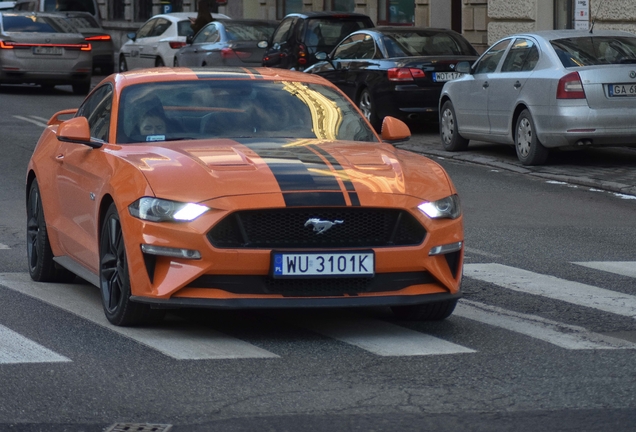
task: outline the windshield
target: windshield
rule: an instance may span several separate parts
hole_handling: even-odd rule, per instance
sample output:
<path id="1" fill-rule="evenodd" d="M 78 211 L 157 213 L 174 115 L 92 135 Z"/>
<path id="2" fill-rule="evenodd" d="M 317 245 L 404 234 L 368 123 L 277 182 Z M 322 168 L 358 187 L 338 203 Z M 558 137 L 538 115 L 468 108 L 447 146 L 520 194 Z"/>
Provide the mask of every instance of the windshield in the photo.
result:
<path id="1" fill-rule="evenodd" d="M 461 55 L 474 56 L 478 54 L 473 47 L 465 40 L 451 33 L 427 31 L 403 31 L 391 33 L 385 31 L 383 40 L 389 52 L 390 57 L 419 56 L 444 55 Z"/>
<path id="2" fill-rule="evenodd" d="M 150 83 L 131 86 L 123 90 L 120 102 L 117 138 L 118 143 L 216 138 L 299 138 L 333 140 L 377 141 L 376 136 L 350 102 L 334 89 L 321 85 L 296 82 L 237 80 L 229 81 L 200 79 L 195 81 Z"/>
<path id="3" fill-rule="evenodd" d="M 554 40 L 550 42 L 561 61 L 564 67 L 571 67 L 610 64 L 615 64 L 636 63 L 636 37 L 620 36 L 609 37 L 601 36 L 591 36 L 587 37 L 569 38 Z"/>
<path id="4" fill-rule="evenodd" d="M 244 23 L 228 22 L 224 24 L 228 39 L 236 41 L 255 41 L 268 40 L 277 26 L 277 23 Z"/>

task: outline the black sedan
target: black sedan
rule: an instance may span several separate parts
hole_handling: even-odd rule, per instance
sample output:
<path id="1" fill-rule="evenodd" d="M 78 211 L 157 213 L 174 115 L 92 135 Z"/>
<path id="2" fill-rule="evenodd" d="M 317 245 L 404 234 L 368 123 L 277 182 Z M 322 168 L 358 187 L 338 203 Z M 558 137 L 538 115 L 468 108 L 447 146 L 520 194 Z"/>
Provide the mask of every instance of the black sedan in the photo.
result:
<path id="1" fill-rule="evenodd" d="M 304 71 L 320 75 L 334 83 L 353 100 L 377 130 L 385 116 L 392 116 L 408 121 L 430 120 L 437 123 L 439 97 L 444 83 L 462 75 L 454 70 L 459 61 L 474 62 L 479 55 L 472 45 L 458 33 L 445 29 L 390 27 L 379 27 L 354 32 L 342 40 L 330 54 L 318 53 L 317 57 L 323 60 Z"/>

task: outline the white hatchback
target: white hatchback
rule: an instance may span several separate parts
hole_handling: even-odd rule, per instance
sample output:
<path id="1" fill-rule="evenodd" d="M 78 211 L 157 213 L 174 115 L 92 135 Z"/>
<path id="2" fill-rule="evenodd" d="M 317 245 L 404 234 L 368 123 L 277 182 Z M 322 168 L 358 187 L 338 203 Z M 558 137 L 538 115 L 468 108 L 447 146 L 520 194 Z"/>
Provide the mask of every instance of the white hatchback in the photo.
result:
<path id="1" fill-rule="evenodd" d="M 165 66 L 173 66 L 175 53 L 186 44 L 186 37 L 192 33 L 190 18 L 196 18 L 196 12 L 176 12 L 172 13 L 155 15 L 143 24 L 136 33 L 128 33 L 129 40 L 121 47 L 118 59 L 118 68 L 120 72 L 134 69 Z M 214 19 L 230 19 L 227 15 L 212 13 Z"/>

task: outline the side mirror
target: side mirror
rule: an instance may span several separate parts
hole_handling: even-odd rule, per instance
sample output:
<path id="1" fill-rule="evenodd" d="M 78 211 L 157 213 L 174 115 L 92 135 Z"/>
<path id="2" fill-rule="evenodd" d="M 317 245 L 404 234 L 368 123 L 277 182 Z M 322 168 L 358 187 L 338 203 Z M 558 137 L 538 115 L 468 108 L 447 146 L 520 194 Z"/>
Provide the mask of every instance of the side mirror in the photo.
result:
<path id="1" fill-rule="evenodd" d="M 459 73 L 470 74 L 471 70 L 471 66 L 469 62 L 465 61 L 464 61 L 457 63 L 455 70 L 455 71 Z"/>
<path id="2" fill-rule="evenodd" d="M 265 49 L 269 46 L 268 41 L 264 40 L 257 42 L 257 44 L 258 48 Z"/>
<path id="3" fill-rule="evenodd" d="M 401 142 L 409 140 L 411 133 L 409 127 L 402 121 L 396 118 L 388 116 L 383 119 L 381 131 L 381 136 L 382 140 L 390 143 L 394 143 Z"/>
<path id="4" fill-rule="evenodd" d="M 87 118 L 83 117 L 75 117 L 69 120 L 62 122 L 59 126 L 56 133 L 58 140 L 72 143 L 83 144 L 94 148 L 98 148 L 102 146 L 102 144 L 91 140 L 89 124 Z"/>
<path id="5" fill-rule="evenodd" d="M 132 40 L 135 41 L 136 39 L 136 33 L 134 32 L 129 32 L 131 33 L 127 33 L 127 37 Z"/>
<path id="6" fill-rule="evenodd" d="M 68 115 L 74 115 L 77 111 L 77 109 L 66 109 L 68 110 L 63 110 L 58 112 L 53 115 L 47 123 L 47 125 L 57 125 L 61 124 L 61 123 L 66 120 L 61 120 L 60 117 Z"/>
<path id="7" fill-rule="evenodd" d="M 323 61 L 328 59 L 328 57 L 327 53 L 323 52 L 319 52 L 315 54 L 315 58 L 320 61 Z"/>
<path id="8" fill-rule="evenodd" d="M 187 45 L 191 45 L 193 41 L 194 37 L 194 36 L 195 35 L 191 34 L 186 37 L 186 43 Z"/>

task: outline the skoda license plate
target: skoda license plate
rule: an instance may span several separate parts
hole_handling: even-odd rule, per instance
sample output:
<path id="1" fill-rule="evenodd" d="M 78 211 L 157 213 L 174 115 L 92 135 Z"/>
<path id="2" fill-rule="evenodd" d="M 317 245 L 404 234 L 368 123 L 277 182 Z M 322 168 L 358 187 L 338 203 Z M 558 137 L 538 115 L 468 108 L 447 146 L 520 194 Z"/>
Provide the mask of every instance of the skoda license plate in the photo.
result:
<path id="1" fill-rule="evenodd" d="M 636 84 L 609 84 L 609 93 L 610 97 L 631 96 L 636 96 Z"/>
<path id="2" fill-rule="evenodd" d="M 433 75 L 433 81 L 436 82 L 444 82 L 459 78 L 459 77 L 463 76 L 463 74 L 458 72 L 434 72 Z"/>
<path id="3" fill-rule="evenodd" d="M 276 252 L 272 252 L 272 273 L 273 277 L 323 277 L 327 276 L 336 277 L 370 277 L 374 275 L 374 255 L 373 251 L 360 251 L 358 252 L 341 252 L 333 253 L 329 252 L 319 253 L 298 253 Z"/>

